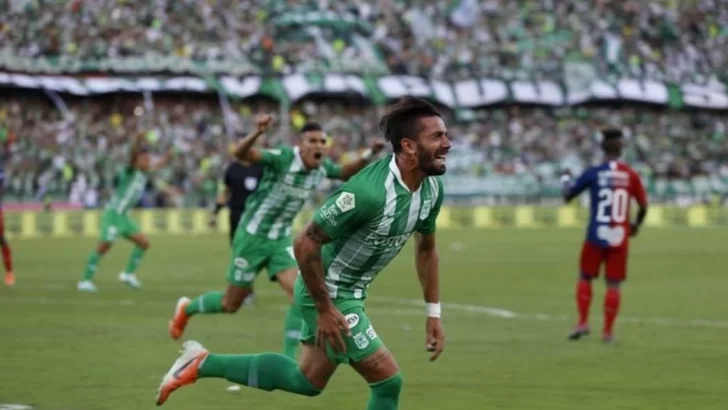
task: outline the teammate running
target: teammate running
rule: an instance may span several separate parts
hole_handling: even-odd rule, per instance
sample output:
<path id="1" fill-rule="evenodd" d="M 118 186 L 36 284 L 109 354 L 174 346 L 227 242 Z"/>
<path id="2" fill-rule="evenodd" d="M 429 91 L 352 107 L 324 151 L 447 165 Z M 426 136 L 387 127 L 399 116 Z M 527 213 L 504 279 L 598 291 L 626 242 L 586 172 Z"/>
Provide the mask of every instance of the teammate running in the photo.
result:
<path id="1" fill-rule="evenodd" d="M 443 199 L 442 181 L 437 176 L 445 173 L 445 158 L 450 146 L 447 130 L 437 110 L 425 101 L 409 98 L 398 103 L 381 120 L 380 127 L 392 145 L 395 153 L 375 162 L 355 176 L 330 197 L 295 241 L 295 253 L 300 269 L 294 296 L 295 305 L 303 313 L 302 352 L 298 363 L 288 357 L 273 353 L 242 355 L 213 355 L 197 342 L 189 340 L 183 344 L 182 354 L 165 376 L 158 390 L 157 405 L 163 404 L 172 392 L 201 378 L 220 378 L 265 391 L 280 390 L 306 396 L 320 395 L 339 364 L 348 363 L 370 384 L 369 410 L 397 410 L 403 381 L 397 363 L 375 331 L 363 308 L 368 287 L 380 271 L 392 261 L 412 234 L 416 235 L 416 269 L 427 305 L 426 348 L 432 353 L 430 360 L 435 360 L 444 350 L 444 332 L 440 320 L 439 287 L 439 259 L 435 243 L 435 224 Z"/>
<path id="2" fill-rule="evenodd" d="M 132 241 L 135 245 L 125 269 L 119 276 L 120 281 L 135 289 L 139 289 L 141 285 L 135 274 L 137 268 L 150 242 L 127 213 L 138 202 L 147 184 L 147 174 L 155 171 L 165 166 L 171 158 L 171 151 L 159 161 L 152 165 L 149 148 L 144 141 L 144 136 L 140 132 L 132 143 L 129 163 L 119 174 L 115 192 L 106 207 L 101 219 L 100 239 L 96 249 L 90 254 L 82 279 L 77 285 L 78 291 L 95 292 L 97 288 L 92 280 L 97 268 L 100 258 L 106 254 L 115 240 L 120 236 Z"/>
<path id="3" fill-rule="evenodd" d="M 579 322 L 569 336 L 569 340 L 577 340 L 590 333 L 588 318 L 592 295 L 591 281 L 599 276 L 600 265 L 604 262 L 607 288 L 604 300 L 604 323 L 602 339 L 606 344 L 613 341 L 613 326 L 620 306 L 620 285 L 626 278 L 629 237 L 637 235 L 647 213 L 647 200 L 645 190 L 638 174 L 626 164 L 618 161 L 622 154 L 623 144 L 621 130 L 604 130 L 602 134 L 602 147 L 606 161 L 602 164 L 588 169 L 572 183 L 570 174 L 562 175 L 563 195 L 567 203 L 576 197 L 585 190 L 589 190 L 591 211 L 587 235 L 582 248 L 580 266 L 581 273 L 576 292 Z M 630 207 L 632 198 L 636 199 L 639 206 L 635 222 L 630 224 Z"/>
<path id="4" fill-rule="evenodd" d="M 256 191 L 249 200 L 233 240 L 233 252 L 228 271 L 228 286 L 225 292 L 210 291 L 192 300 L 186 297 L 179 298 L 172 320 L 169 324 L 170 335 L 174 340 L 181 337 L 190 317 L 200 313 L 206 314 L 233 313 L 239 309 L 243 301 L 250 293 L 257 274 L 265 268 L 271 280 L 276 281 L 291 298 L 297 273 L 297 267 L 293 252 L 291 233 L 294 218 L 324 178 L 347 180 L 366 165 L 370 157 L 383 149 L 384 143 L 376 140 L 362 157 L 341 167 L 324 156 L 326 136 L 321 126 L 315 122 L 303 126 L 300 143 L 295 147 L 282 147 L 278 149 L 261 150 L 252 147 L 256 140 L 271 126 L 272 118 L 266 115 L 257 119 L 257 130 L 242 140 L 236 148 L 235 156 L 245 162 L 265 165 L 264 177 Z M 294 358 L 300 341 L 301 317 L 299 311 L 290 305 L 284 324 L 284 354 Z"/>

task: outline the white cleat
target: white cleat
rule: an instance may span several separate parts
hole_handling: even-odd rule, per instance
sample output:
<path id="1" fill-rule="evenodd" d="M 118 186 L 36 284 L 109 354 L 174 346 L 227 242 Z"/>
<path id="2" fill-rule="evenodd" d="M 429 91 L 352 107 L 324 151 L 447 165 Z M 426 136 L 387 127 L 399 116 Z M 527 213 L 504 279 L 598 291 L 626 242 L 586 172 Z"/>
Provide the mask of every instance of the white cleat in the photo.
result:
<path id="1" fill-rule="evenodd" d="M 97 292 L 97 288 L 92 281 L 88 280 L 84 280 L 77 283 L 77 290 L 85 292 Z"/>
<path id="2" fill-rule="evenodd" d="M 170 369 L 165 375 L 158 389 L 156 401 L 158 406 L 162 405 L 174 391 L 183 386 L 195 383 L 197 379 L 198 368 L 208 355 L 209 353 L 199 342 L 193 341 L 188 341 L 183 344 L 180 357 L 176 360 Z"/>
<path id="3" fill-rule="evenodd" d="M 118 277 L 121 282 L 126 284 L 130 287 L 134 289 L 139 289 L 142 287 L 141 283 L 138 279 L 134 273 L 131 273 L 121 272 Z"/>

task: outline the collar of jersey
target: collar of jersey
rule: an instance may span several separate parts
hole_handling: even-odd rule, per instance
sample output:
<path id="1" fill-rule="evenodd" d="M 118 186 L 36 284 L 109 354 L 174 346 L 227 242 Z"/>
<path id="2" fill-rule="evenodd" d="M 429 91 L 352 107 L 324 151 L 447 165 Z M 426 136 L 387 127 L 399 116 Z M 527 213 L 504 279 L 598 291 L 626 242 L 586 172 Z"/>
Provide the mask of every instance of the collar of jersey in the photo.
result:
<path id="1" fill-rule="evenodd" d="M 295 167 L 293 171 L 293 172 L 297 172 L 301 171 L 306 170 L 306 168 L 304 164 L 300 154 L 300 150 L 299 146 L 294 146 L 294 155 Z"/>
<path id="2" fill-rule="evenodd" d="M 391 153 L 392 157 L 390 161 L 389 166 L 391 171 L 394 175 L 399 184 L 406 190 L 411 193 L 412 192 L 409 188 L 404 182 L 402 178 L 400 170 L 396 163 L 396 155 Z M 425 182 L 423 181 L 415 192 L 419 192 Z"/>

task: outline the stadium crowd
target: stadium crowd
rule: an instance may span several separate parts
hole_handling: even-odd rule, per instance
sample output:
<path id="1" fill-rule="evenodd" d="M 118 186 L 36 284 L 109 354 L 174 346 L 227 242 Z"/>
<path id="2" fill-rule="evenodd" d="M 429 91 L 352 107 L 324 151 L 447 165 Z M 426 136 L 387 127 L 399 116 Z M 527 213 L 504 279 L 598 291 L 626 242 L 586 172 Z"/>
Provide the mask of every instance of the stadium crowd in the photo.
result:
<path id="1" fill-rule="evenodd" d="M 451 79 L 493 75 L 499 78 L 557 78 L 563 75 L 562 63 L 574 59 L 590 61 L 601 76 L 626 74 L 673 80 L 694 76 L 725 79 L 728 71 L 728 9 L 715 0 L 609 1 L 551 1 L 460 0 L 435 2 L 416 0 L 343 1 L 269 0 L 152 1 L 142 5 L 123 0 L 70 1 L 0 0 L 0 7 L 10 12 L 0 14 L 0 67 L 17 59 L 47 59 L 61 65 L 64 61 L 98 62 L 107 59 L 139 59 L 163 56 L 204 62 L 232 62 L 231 67 L 262 73 L 285 73 L 317 70 L 343 72 L 404 73 Z M 95 206 L 111 184 L 116 167 L 124 162 L 130 134 L 146 132 L 159 154 L 169 148 L 177 153 L 174 162 L 156 178 L 145 204 L 179 202 L 183 196 L 197 205 L 211 199 L 230 143 L 249 129 L 254 113 L 280 111 L 277 105 L 264 99 L 232 103 L 232 116 L 224 117 L 216 96 L 154 94 L 151 98 L 130 94 L 84 98 L 65 96 L 61 105 L 39 92 L 12 90 L 0 100 L 0 139 L 13 142 L 11 155 L 3 162 L 9 172 L 6 194 L 22 200 L 50 194 Z M 515 106 L 482 107 L 464 116 L 447 111 L 456 146 L 463 152 L 479 152 L 486 159 L 454 170 L 479 176 L 532 174 L 543 180 L 555 177 L 561 168 L 580 168 L 596 158 L 596 130 L 605 126 L 623 126 L 631 140 L 630 160 L 650 176 L 681 180 L 704 174 L 728 179 L 728 120 L 724 113 L 707 111 L 675 111 L 641 105 L 589 106 L 554 108 Z M 348 100 L 299 100 L 290 111 L 292 134 L 275 132 L 268 142 L 290 141 L 297 126 L 307 119 L 321 121 L 332 138 L 331 154 L 343 161 L 368 138 L 377 135 L 377 108 Z"/>
<path id="2" fill-rule="evenodd" d="M 560 62 L 569 58 L 589 59 L 605 74 L 623 73 L 677 79 L 690 75 L 725 75 L 728 65 L 728 9 L 715 0 L 594 1 L 564 0 L 476 0 L 434 1 L 414 0 L 342 1 L 318 0 L 268 0 L 152 1 L 139 4 L 126 0 L 63 1 L 7 0 L 0 18 L 0 53 L 5 57 L 39 58 L 48 57 L 93 60 L 112 58 L 175 56 L 200 61 L 247 61 L 262 72 L 285 72 L 317 70 L 392 72 L 444 77 L 467 77 L 491 75 L 556 76 L 561 73 Z"/>

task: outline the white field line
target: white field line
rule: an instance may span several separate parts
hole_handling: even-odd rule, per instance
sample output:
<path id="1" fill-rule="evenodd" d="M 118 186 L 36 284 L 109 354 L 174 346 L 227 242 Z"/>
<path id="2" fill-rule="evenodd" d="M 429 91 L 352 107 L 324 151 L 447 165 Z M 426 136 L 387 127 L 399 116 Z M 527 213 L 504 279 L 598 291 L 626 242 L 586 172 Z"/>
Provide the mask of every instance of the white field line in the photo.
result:
<path id="1" fill-rule="evenodd" d="M 534 321 L 552 321 L 565 322 L 573 319 L 569 315 L 561 314 L 535 313 L 521 313 L 501 308 L 470 304 L 450 303 L 443 303 L 443 314 L 446 318 L 449 311 L 455 314 L 475 314 L 504 319 Z M 98 294 L 92 295 L 85 294 L 73 299 L 66 298 L 58 299 L 43 297 L 31 297 L 13 298 L 12 303 L 85 305 L 108 306 L 116 305 L 125 306 L 138 305 L 157 306 L 161 303 L 160 299 L 144 301 L 103 299 L 103 287 Z M 367 300 L 371 302 L 367 306 L 368 311 L 387 313 L 400 316 L 419 316 L 424 315 L 424 304 L 422 300 L 395 297 L 377 296 L 369 296 Z M 728 320 L 694 319 L 621 317 L 617 320 L 622 322 L 660 326 L 682 327 L 728 328 Z M 190 296 L 203 292 L 206 289 L 187 285 L 177 285 L 171 286 L 165 285 L 163 289 L 165 293 L 170 292 Z M 59 283 L 61 282 L 42 284 L 42 290 L 63 291 L 74 290 L 75 282 Z M 276 290 L 257 289 L 255 295 L 281 297 L 283 293 Z M 267 304 L 263 305 L 276 309 L 287 309 L 287 304 Z M 104 284 L 117 290 L 122 284 Z M 409 308 L 393 309 L 391 305 L 398 305 Z M 4 301 L 0 293 L 0 304 Z M 22 285 L 18 283 L 18 288 L 23 289 Z"/>

